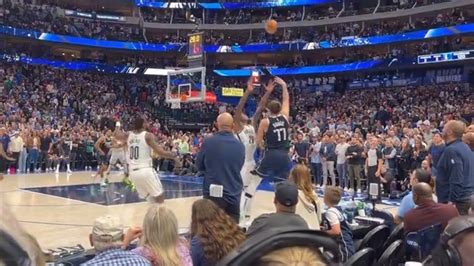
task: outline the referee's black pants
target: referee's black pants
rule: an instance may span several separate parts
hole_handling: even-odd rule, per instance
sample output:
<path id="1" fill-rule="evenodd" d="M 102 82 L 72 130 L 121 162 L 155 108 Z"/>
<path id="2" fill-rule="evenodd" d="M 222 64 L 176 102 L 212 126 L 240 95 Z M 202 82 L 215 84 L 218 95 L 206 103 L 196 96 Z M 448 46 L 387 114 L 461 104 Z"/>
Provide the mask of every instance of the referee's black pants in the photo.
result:
<path id="1" fill-rule="evenodd" d="M 218 206 L 222 209 L 238 224 L 240 219 L 240 202 L 238 203 L 231 204 L 226 201 L 222 198 L 213 197 L 209 196 L 205 196 L 203 197 L 212 201 Z"/>

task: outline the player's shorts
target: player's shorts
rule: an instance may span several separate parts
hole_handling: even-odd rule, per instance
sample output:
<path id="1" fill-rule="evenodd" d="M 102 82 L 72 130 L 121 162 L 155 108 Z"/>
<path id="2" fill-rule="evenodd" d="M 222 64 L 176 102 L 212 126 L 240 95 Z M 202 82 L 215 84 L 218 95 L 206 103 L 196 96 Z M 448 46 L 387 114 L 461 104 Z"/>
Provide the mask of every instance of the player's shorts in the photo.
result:
<path id="1" fill-rule="evenodd" d="M 121 152 L 112 152 L 111 156 L 110 157 L 109 164 L 113 166 L 119 162 L 123 165 L 126 163 L 125 152 L 123 151 Z"/>
<path id="2" fill-rule="evenodd" d="M 108 165 L 110 160 L 110 156 L 106 154 L 107 155 L 100 155 L 100 153 L 97 157 L 98 161 L 98 164 L 101 165 Z"/>
<path id="3" fill-rule="evenodd" d="M 256 168 L 253 172 L 261 177 L 266 178 L 272 178 L 274 182 L 282 181 L 287 179 L 291 168 L 291 161 L 287 150 L 277 149 L 270 149 L 264 151 L 261 159 Z"/>
<path id="4" fill-rule="evenodd" d="M 0 159 L 0 174 L 5 172 L 7 169 L 8 160 L 2 157 Z M 29 165 L 26 166 L 29 167 Z"/>
<path id="5" fill-rule="evenodd" d="M 163 194 L 164 190 L 158 174 L 154 169 L 150 167 L 145 167 L 147 168 L 130 169 L 129 173 L 129 177 L 135 185 L 135 186 L 140 198 L 145 199 L 152 197 L 157 197 Z"/>
<path id="6" fill-rule="evenodd" d="M 247 183 L 249 183 L 252 177 L 256 176 L 257 175 L 250 173 L 256 168 L 256 164 L 255 161 L 246 161 L 243 166 L 241 172 L 241 174 L 244 186 L 246 186 Z"/>

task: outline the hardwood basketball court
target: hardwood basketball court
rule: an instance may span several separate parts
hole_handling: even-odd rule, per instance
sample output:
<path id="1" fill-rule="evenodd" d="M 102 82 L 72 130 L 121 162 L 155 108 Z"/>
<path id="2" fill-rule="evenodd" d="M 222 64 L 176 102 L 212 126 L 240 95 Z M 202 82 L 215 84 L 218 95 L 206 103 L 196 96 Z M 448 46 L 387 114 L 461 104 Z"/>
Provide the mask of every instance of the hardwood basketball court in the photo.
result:
<path id="1" fill-rule="evenodd" d="M 10 207 L 24 228 L 30 233 L 37 238 L 43 250 L 65 246 L 73 246 L 80 244 L 86 248 L 90 248 L 88 237 L 93 222 L 97 217 L 107 214 L 119 216 L 126 227 L 141 224 L 149 203 L 141 200 L 132 192 L 121 184 L 123 175 L 117 172 L 110 175 L 111 184 L 105 189 L 100 187 L 98 179 L 94 180 L 90 175 L 96 172 L 75 172 L 71 174 L 62 173 L 58 174 L 48 173 L 21 175 L 5 175 L 4 180 L 0 182 L 0 200 Z M 189 228 L 191 217 L 191 204 L 202 196 L 201 179 L 194 177 L 186 177 L 161 175 L 166 197 L 165 205 L 173 210 L 178 220 L 180 230 L 184 232 Z M 259 189 L 256 195 L 252 212 L 252 218 L 260 214 L 274 211 L 273 200 L 273 192 Z M 382 204 L 377 204 L 378 209 L 386 209 L 392 212 L 396 212 L 396 207 Z"/>

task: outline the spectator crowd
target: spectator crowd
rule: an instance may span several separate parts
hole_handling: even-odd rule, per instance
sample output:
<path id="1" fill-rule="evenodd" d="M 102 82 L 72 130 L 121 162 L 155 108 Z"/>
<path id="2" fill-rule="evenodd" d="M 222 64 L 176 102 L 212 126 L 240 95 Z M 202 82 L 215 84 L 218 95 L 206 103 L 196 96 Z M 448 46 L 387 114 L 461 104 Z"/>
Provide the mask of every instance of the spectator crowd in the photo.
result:
<path id="1" fill-rule="evenodd" d="M 3 125 L 2 139 L 4 151 L 19 153 L 16 169 L 23 172 L 43 170 L 54 168 L 48 160 L 48 153 L 52 153 L 51 158 L 58 159 L 62 153 L 70 154 L 72 170 L 89 169 L 94 161 L 94 144 L 110 120 L 129 121 L 135 111 L 141 110 L 153 119 L 153 132 L 157 133 L 169 149 L 180 150 L 191 166 L 193 156 L 197 151 L 203 137 L 211 132 L 212 128 L 197 132 L 179 132 L 168 129 L 166 120 L 170 118 L 185 122 L 212 123 L 220 111 L 233 108 L 217 104 L 203 103 L 183 104 L 181 109 L 173 111 L 165 101 L 165 80 L 154 77 L 108 75 L 79 72 L 29 65 L 3 63 L 0 72 L 0 89 L 3 100 L 1 121 Z M 319 147 L 322 141 L 336 147 L 338 143 L 352 143 L 351 138 L 355 136 L 359 144 L 367 148 L 373 138 L 379 147 L 384 147 L 389 139 L 397 154 L 390 162 L 393 174 L 402 182 L 412 170 L 421 166 L 434 139 L 440 139 L 436 135 L 449 119 L 462 119 L 470 124 L 473 115 L 472 94 L 460 84 L 436 85 L 363 90 L 342 94 L 331 92 L 310 92 L 302 90 L 308 83 L 290 79 L 292 99 L 293 135 L 297 143 L 298 132 L 302 134 L 303 140 L 311 144 L 313 151 L 307 153 L 297 149 L 300 157 L 304 157 L 309 162 L 321 162 L 313 147 Z M 323 173 L 313 169 L 319 184 Z M 173 166 L 156 162 L 165 169 L 173 170 Z M 65 146 L 52 151 L 51 143 Z M 24 146 L 12 142 L 20 137 Z M 215 81 L 209 81 L 212 86 L 219 86 Z M 329 170 L 329 176 L 334 178 L 334 171 Z M 349 182 L 344 181 L 345 187 L 349 188 Z M 34 150 L 33 155 L 28 156 L 30 150 Z M 349 177 L 345 173 L 341 181 Z"/>
<path id="2" fill-rule="evenodd" d="M 343 94 L 332 92 L 306 92 L 301 85 L 292 90 L 291 129 L 292 148 L 289 154 L 297 165 L 286 181 L 276 186 L 274 203 L 276 212 L 256 217 L 246 233 L 242 232 L 235 221 L 213 202 L 203 199 L 193 203 L 190 236 L 179 236 L 175 213 L 163 206 L 152 206 L 148 211 L 141 227 L 132 227 L 126 233 L 119 219 L 110 216 L 100 217 L 95 221 L 90 238 L 97 255 L 85 265 L 99 265 L 113 262 L 127 265 L 213 265 L 238 247 L 272 228 L 291 224 L 306 229 L 321 229 L 333 237 L 344 251 L 340 255 L 342 260 L 349 260 L 356 251 L 349 219 L 344 216 L 340 206 L 345 190 L 353 194 L 367 190 L 367 183 L 379 183 L 380 195 L 406 190 L 409 185 L 413 187 L 403 211 L 394 221 L 406 221 L 405 234 L 421 229 L 420 219 L 424 220 L 423 227 L 438 221 L 445 228 L 461 214 L 466 215 L 470 207 L 473 184 L 472 178 L 461 180 L 463 186 L 443 185 L 432 188 L 433 179 L 439 184 L 449 184 L 454 170 L 449 165 L 452 160 L 463 160 L 465 168 L 462 173 L 472 170 L 465 158 L 472 158 L 473 144 L 473 95 L 470 88 L 461 83 L 352 91 Z M 3 62 L 0 74 L 0 92 L 2 97 L 0 138 L 3 150 L 1 163 L 8 166 L 11 174 L 17 169 L 23 173 L 64 169 L 70 171 L 89 169 L 95 166 L 94 142 L 119 120 L 126 125 L 136 112 L 144 112 L 152 121 L 151 131 L 167 149 L 174 150 L 182 156 L 182 166 L 169 161 L 157 158 L 154 163 L 163 171 L 172 171 L 181 175 L 196 175 L 198 170 L 193 159 L 204 139 L 216 130 L 208 128 L 198 132 L 176 132 L 160 124 L 152 112 L 153 108 L 166 109 L 163 92 L 164 80 L 146 77 L 97 74 Z M 233 109 L 212 104 L 199 103 L 185 107 L 188 112 L 217 113 Z M 298 208 L 298 202 L 313 207 L 311 215 L 305 215 L 309 208 Z M 319 185 L 325 192 L 321 200 L 315 192 Z M 321 215 L 323 202 L 329 209 Z M 450 157 L 459 151 L 460 157 Z M 438 203 L 432 197 L 433 191 L 437 197 Z M 426 212 L 436 214 L 426 218 Z M 34 254 L 34 242 L 30 248 Z"/>

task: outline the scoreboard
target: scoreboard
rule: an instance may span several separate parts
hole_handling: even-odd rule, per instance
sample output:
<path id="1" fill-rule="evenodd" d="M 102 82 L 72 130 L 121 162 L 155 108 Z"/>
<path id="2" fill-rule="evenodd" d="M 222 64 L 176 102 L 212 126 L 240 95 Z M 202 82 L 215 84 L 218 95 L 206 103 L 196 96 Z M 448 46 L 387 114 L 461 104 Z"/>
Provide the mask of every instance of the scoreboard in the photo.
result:
<path id="1" fill-rule="evenodd" d="M 202 40 L 203 34 L 202 32 L 198 33 L 193 33 L 188 35 L 188 61 L 193 61 L 202 59 L 203 55 L 203 44 Z"/>
<path id="2" fill-rule="evenodd" d="M 435 63 L 448 62 L 466 60 L 474 59 L 474 50 L 465 50 L 463 51 L 455 51 L 442 53 L 425 55 L 419 55 L 418 58 L 418 64 L 424 64 Z"/>

